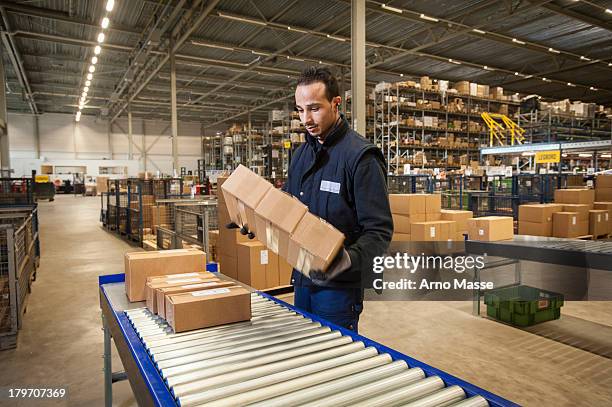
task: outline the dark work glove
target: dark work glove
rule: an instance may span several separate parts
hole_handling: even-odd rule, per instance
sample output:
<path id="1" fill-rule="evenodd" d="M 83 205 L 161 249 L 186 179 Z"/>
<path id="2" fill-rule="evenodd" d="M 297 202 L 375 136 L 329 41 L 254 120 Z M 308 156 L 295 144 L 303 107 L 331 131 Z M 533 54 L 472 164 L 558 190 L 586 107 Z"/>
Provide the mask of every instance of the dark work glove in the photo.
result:
<path id="1" fill-rule="evenodd" d="M 248 235 L 249 240 L 250 239 L 254 239 L 255 238 L 255 234 L 251 231 L 249 231 L 246 225 L 245 225 L 241 227 L 237 224 L 234 222 L 232 222 L 226 225 L 227 230 L 228 229 L 236 229 L 240 228 L 240 233 L 243 235 Z"/>
<path id="2" fill-rule="evenodd" d="M 310 270 L 309 275 L 310 279 L 316 284 L 321 285 L 328 281 L 332 279 L 343 272 L 351 268 L 351 262 L 350 257 L 346 249 L 342 248 L 331 263 L 326 271 L 320 270 Z"/>

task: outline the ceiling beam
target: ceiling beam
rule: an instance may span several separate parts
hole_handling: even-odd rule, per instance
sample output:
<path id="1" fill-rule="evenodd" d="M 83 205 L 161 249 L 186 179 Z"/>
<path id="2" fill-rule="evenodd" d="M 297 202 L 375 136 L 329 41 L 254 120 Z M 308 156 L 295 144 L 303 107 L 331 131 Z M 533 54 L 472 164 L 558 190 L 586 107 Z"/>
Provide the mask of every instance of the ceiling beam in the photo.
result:
<path id="1" fill-rule="evenodd" d="M 549 3 L 541 6 L 543 8 L 563 16 L 571 18 L 591 25 L 605 30 L 612 31 L 612 22 L 599 19 L 595 18 L 573 10 L 567 7 L 563 7 L 553 3 Z M 531 3 L 535 3 L 535 0 L 527 0 Z"/>

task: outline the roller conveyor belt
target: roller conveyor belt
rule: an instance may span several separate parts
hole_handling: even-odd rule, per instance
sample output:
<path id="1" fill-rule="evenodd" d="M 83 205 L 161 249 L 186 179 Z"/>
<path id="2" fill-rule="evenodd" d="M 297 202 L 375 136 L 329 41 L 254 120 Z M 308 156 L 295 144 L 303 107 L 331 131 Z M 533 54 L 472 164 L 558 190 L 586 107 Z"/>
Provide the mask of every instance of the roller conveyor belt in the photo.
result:
<path id="1" fill-rule="evenodd" d="M 465 391 L 462 387 L 448 383 L 437 375 L 426 373 L 421 367 L 417 367 L 368 342 L 313 320 L 257 293 L 252 293 L 252 321 L 175 334 L 164 320 L 152 314 L 145 308 L 127 309 L 125 313 L 135 332 L 178 405 L 183 406 L 348 406 L 441 406 L 482 407 L 490 405 L 486 398 Z M 511 403 L 494 403 L 491 405 L 514 405 Z"/>

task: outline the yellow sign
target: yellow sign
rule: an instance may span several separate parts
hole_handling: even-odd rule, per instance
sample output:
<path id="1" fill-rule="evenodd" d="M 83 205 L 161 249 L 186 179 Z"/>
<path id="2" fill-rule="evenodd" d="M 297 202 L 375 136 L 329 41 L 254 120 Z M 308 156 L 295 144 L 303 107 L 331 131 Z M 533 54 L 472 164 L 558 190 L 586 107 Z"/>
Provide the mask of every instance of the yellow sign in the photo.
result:
<path id="1" fill-rule="evenodd" d="M 36 175 L 35 178 L 35 182 L 38 183 L 45 183 L 50 182 L 49 177 L 48 175 Z"/>
<path id="2" fill-rule="evenodd" d="M 291 149 L 291 141 L 289 140 L 285 140 L 283 141 L 284 145 L 284 148 L 287 149 Z"/>
<path id="3" fill-rule="evenodd" d="M 560 150 L 557 150 L 553 151 L 542 151 L 536 152 L 535 159 L 535 163 L 559 163 L 561 157 Z"/>

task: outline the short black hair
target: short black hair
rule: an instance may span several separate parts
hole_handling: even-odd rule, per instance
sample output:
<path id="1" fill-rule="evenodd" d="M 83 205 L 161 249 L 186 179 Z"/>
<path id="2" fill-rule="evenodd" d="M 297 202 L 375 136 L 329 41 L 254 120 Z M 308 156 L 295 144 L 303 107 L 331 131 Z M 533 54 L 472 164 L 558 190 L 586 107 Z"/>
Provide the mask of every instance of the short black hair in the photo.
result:
<path id="1" fill-rule="evenodd" d="M 298 79 L 296 87 L 302 85 L 307 85 L 318 82 L 322 82 L 326 88 L 326 97 L 330 102 L 335 96 L 340 96 L 338 84 L 337 80 L 328 68 L 322 67 L 311 66 L 302 71 L 302 72 Z"/>

